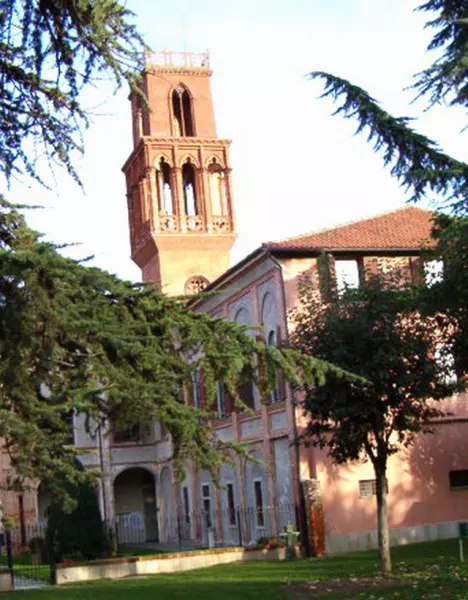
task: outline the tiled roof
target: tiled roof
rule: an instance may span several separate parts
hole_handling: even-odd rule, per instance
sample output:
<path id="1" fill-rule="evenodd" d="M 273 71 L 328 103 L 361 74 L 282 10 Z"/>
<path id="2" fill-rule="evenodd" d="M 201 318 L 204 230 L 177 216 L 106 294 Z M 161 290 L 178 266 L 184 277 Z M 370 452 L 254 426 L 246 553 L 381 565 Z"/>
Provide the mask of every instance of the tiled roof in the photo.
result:
<path id="1" fill-rule="evenodd" d="M 265 243 L 263 247 L 273 251 L 295 252 L 300 251 L 310 251 L 326 249 L 331 250 L 369 250 L 373 249 L 392 250 L 419 250 L 423 246 L 433 245 L 430 235 L 432 227 L 432 212 L 412 206 L 408 206 L 388 213 L 342 225 L 278 241 Z"/>

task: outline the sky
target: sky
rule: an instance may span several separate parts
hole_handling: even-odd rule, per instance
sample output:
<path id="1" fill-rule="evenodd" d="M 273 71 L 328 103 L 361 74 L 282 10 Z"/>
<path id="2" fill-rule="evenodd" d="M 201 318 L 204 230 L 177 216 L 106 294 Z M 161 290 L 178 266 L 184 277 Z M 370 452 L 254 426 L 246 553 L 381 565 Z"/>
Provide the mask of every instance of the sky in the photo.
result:
<path id="1" fill-rule="evenodd" d="M 333 115 L 331 101 L 319 99 L 322 84 L 308 80 L 306 74 L 315 70 L 328 71 L 365 88 L 394 115 L 420 117 L 416 129 L 438 141 L 444 150 L 466 162 L 467 133 L 461 133 L 465 116 L 460 110 L 443 107 L 424 113 L 424 102 L 410 104 L 415 94 L 409 90 L 413 76 L 434 60 L 425 50 L 431 33 L 423 28 L 427 15 L 411 11 L 419 3 L 412 0 L 207 0 L 192 1 L 128 0 L 127 5 L 135 14 L 135 21 L 152 50 L 210 51 L 214 105 L 219 137 L 232 138 L 231 154 L 238 239 L 232 252 L 231 263 L 237 262 L 263 242 L 283 238 L 377 214 L 403 206 L 409 196 L 390 175 L 363 136 L 354 136 L 355 124 Z M 127 88 L 114 94 L 105 80 L 86 93 L 84 100 L 91 112 L 93 122 L 85 136 L 85 155 L 75 162 L 84 185 L 84 192 L 63 171 L 54 173 L 50 191 L 28 181 L 13 182 L 6 196 L 13 201 L 43 206 L 28 212 L 28 224 L 45 234 L 45 238 L 61 244 L 73 244 L 63 251 L 76 259 L 93 255 L 93 264 L 131 280 L 140 280 L 140 270 L 131 262 L 124 177 L 121 168 L 132 149 L 130 107 Z"/>

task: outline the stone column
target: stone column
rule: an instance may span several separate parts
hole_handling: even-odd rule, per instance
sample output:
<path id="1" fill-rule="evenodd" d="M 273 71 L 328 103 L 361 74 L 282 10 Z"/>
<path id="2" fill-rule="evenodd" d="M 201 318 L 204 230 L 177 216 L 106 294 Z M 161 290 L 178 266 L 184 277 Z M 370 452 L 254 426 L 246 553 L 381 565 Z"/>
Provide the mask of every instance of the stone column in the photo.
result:
<path id="1" fill-rule="evenodd" d="M 160 231 L 159 215 L 162 208 L 160 205 L 161 200 L 159 196 L 158 182 L 156 180 L 156 169 L 152 167 L 147 169 L 147 176 L 149 181 L 150 213 L 151 226 L 154 231 Z"/>
<path id="2" fill-rule="evenodd" d="M 320 485 L 318 480 L 314 479 L 307 479 L 301 481 L 305 504 L 309 542 L 312 556 L 322 556 L 325 552 L 325 531 L 324 514 L 320 491 Z"/>
<path id="3" fill-rule="evenodd" d="M 236 227 L 235 226 L 235 218 L 233 206 L 232 180 L 231 172 L 232 174 L 232 169 L 228 168 L 225 171 L 225 182 L 226 202 L 228 209 L 231 225 L 231 230 L 235 231 Z"/>
<path id="4" fill-rule="evenodd" d="M 202 189 L 202 193 L 204 214 L 204 225 L 207 232 L 212 232 L 212 208 L 211 203 L 210 188 L 208 178 L 208 172 L 206 168 L 200 168 L 200 181 Z"/>
<path id="5" fill-rule="evenodd" d="M 243 545 L 247 543 L 246 505 L 245 486 L 245 476 L 244 459 L 236 454 L 234 458 L 234 462 L 237 479 L 239 505 L 237 508 L 238 514 L 240 518 L 240 523 Z M 238 407 L 235 407 L 231 415 L 234 441 L 238 443 L 241 439 Z"/>
<path id="6" fill-rule="evenodd" d="M 275 508 L 281 508 L 277 505 L 276 490 L 276 472 L 272 445 L 272 441 L 270 438 L 270 420 L 268 410 L 268 401 L 263 401 L 261 407 L 263 438 L 263 450 L 265 470 L 266 484 L 268 492 L 268 505 L 272 507 L 272 514 L 269 515 L 273 525 L 274 531 L 279 533 L 279 527 L 278 512 Z"/>
<path id="7" fill-rule="evenodd" d="M 177 213 L 179 220 L 179 230 L 183 232 L 187 231 L 186 217 L 184 201 L 183 185 L 182 176 L 182 169 L 179 167 L 173 167 L 174 179 L 174 187 L 173 191 L 174 193 L 173 198 L 174 206 L 176 207 Z"/>
<path id="8" fill-rule="evenodd" d="M 222 509 L 221 489 L 213 484 L 213 498 L 214 514 L 215 536 L 215 540 L 222 543 L 224 534 L 223 530 Z M 217 475 L 221 476 L 220 471 Z"/>

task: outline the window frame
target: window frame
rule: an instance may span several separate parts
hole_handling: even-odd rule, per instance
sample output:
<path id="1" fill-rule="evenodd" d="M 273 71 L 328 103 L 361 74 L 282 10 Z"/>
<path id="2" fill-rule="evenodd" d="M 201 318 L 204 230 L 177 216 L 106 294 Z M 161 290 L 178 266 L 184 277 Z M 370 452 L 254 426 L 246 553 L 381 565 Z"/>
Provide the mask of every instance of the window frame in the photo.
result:
<path id="1" fill-rule="evenodd" d="M 226 482 L 226 491 L 227 507 L 228 521 L 230 526 L 236 526 L 237 522 L 236 516 L 235 495 L 235 487 L 233 481 L 228 481 L 230 482 Z M 230 489 L 231 495 L 229 492 Z"/>
<path id="2" fill-rule="evenodd" d="M 449 480 L 449 489 L 452 491 L 463 490 L 467 490 L 468 488 L 468 468 L 466 469 L 452 469 L 448 472 Z M 466 485 L 454 485 L 453 483 L 452 474 L 457 474 L 459 473 L 465 473 L 467 481 Z"/>
<path id="3" fill-rule="evenodd" d="M 183 514 L 185 523 L 189 525 L 191 521 L 190 516 L 190 496 L 189 489 L 187 485 L 183 485 L 185 486 L 182 486 L 182 501 L 183 509 L 184 513 Z"/>
<path id="4" fill-rule="evenodd" d="M 130 427 L 119 429 L 112 430 L 112 441 L 113 445 L 136 444 L 142 442 L 142 436 L 141 425 L 142 424 L 138 423 Z"/>
<path id="5" fill-rule="evenodd" d="M 377 482 L 375 478 L 373 479 L 362 479 L 358 480 L 358 484 L 359 498 L 362 499 L 372 498 L 377 495 Z M 364 484 L 370 485 L 370 493 L 363 494 L 362 492 L 364 488 Z M 387 496 L 389 492 L 388 480 L 387 477 L 385 481 L 386 491 Z"/>
<path id="6" fill-rule="evenodd" d="M 253 486 L 253 490 L 255 506 L 255 511 L 256 527 L 259 529 L 265 529 L 266 527 L 265 511 L 264 510 L 265 506 L 264 501 L 263 484 L 263 480 L 260 478 L 256 478 L 252 480 Z M 257 494 L 258 489 L 260 493 L 261 504 L 258 503 L 259 498 Z"/>
<path id="7" fill-rule="evenodd" d="M 211 487 L 209 483 L 201 483 L 201 491 L 202 511 L 207 529 L 213 528 L 212 516 L 211 511 L 212 511 L 211 500 Z"/>
<path id="8" fill-rule="evenodd" d="M 347 289 L 354 290 L 360 288 L 363 282 L 363 261 L 362 257 L 335 256 L 333 262 L 334 279 L 337 291 L 341 294 Z M 344 279 L 341 283 L 338 279 L 337 268 L 337 263 L 353 263 L 356 265 L 357 273 L 357 285 L 346 285 Z"/>

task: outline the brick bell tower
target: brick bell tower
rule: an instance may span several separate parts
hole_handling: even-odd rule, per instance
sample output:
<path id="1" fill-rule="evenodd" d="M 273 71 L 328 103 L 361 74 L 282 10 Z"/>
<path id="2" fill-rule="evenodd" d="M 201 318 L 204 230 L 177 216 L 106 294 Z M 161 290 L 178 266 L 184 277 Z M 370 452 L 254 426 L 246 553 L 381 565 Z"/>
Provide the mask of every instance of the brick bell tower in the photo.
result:
<path id="1" fill-rule="evenodd" d="M 147 54 L 142 86 L 148 100 L 149 111 L 135 93 L 130 96 L 132 111 L 134 149 L 122 168 L 126 179 L 132 258 L 142 270 L 143 280 L 152 281 L 168 295 L 192 294 L 201 290 L 229 267 L 229 252 L 236 238 L 234 220 L 229 150 L 230 140 L 217 138 L 210 85 L 209 54 L 160 52 Z"/>

